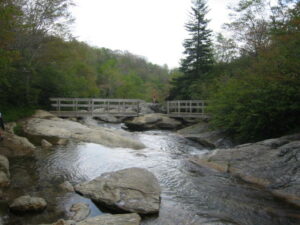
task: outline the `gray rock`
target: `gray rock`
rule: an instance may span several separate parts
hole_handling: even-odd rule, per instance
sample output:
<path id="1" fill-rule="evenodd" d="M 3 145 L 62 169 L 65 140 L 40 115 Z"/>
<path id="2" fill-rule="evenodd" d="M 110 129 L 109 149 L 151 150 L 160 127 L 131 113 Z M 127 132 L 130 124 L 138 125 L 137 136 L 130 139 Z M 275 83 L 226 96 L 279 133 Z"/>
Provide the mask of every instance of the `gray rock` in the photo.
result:
<path id="1" fill-rule="evenodd" d="M 75 191 L 73 185 L 68 181 L 66 181 L 59 185 L 59 187 L 63 190 L 69 192 L 74 192 Z"/>
<path id="2" fill-rule="evenodd" d="M 233 146 L 233 144 L 226 136 L 223 132 L 219 131 L 209 131 L 211 132 L 207 132 L 196 134 L 189 134 L 183 135 L 184 137 L 188 139 L 196 142 L 205 147 L 210 148 L 228 148 Z"/>
<path id="3" fill-rule="evenodd" d="M 35 147 L 27 138 L 18 136 L 10 133 L 4 132 L 4 137 L 3 141 L 0 142 L 0 153 L 8 157 L 21 156 L 30 155 L 34 152 L 35 148 Z"/>
<path id="4" fill-rule="evenodd" d="M 59 139 L 56 144 L 59 145 L 66 145 L 68 142 L 68 140 L 66 139 Z"/>
<path id="5" fill-rule="evenodd" d="M 87 218 L 90 213 L 90 209 L 88 204 L 82 203 L 75 203 L 77 204 L 73 204 L 70 210 L 72 212 L 74 212 L 74 214 L 71 218 L 71 220 L 78 221 L 76 222 L 81 221 Z"/>
<path id="6" fill-rule="evenodd" d="M 0 187 L 6 187 L 10 185 L 10 180 L 8 176 L 4 171 L 0 171 Z"/>
<path id="7" fill-rule="evenodd" d="M 205 132 L 211 131 L 211 129 L 208 123 L 206 122 L 199 122 L 199 123 L 186 127 L 177 131 L 178 134 L 185 135 L 191 135 L 195 134 L 195 135 Z"/>
<path id="8" fill-rule="evenodd" d="M 7 158 L 5 156 L 1 155 L 0 156 L 0 171 L 2 171 L 9 176 L 9 162 Z"/>
<path id="9" fill-rule="evenodd" d="M 51 143 L 44 139 L 42 139 L 41 144 L 42 147 L 45 148 L 51 148 L 53 145 Z"/>
<path id="10" fill-rule="evenodd" d="M 75 223 L 77 222 L 70 220 L 66 221 L 62 219 L 61 219 L 56 222 L 52 224 L 47 224 L 50 225 L 139 225 L 141 221 L 141 217 L 137 214 L 135 213 L 131 213 L 129 214 L 113 214 L 115 215 L 108 214 L 104 214 L 99 216 L 86 219 L 80 222 Z M 39 224 L 42 225 L 48 225 L 46 224 Z"/>
<path id="11" fill-rule="evenodd" d="M 27 196 L 22 196 L 14 200 L 12 204 L 8 207 L 12 210 L 15 211 L 23 212 L 32 211 L 42 211 L 46 208 L 47 204 L 45 200 L 42 198 L 37 197 L 33 197 L 26 195 Z"/>
<path id="12" fill-rule="evenodd" d="M 0 155 L 0 187 L 6 187 L 10 185 L 10 180 L 9 163 L 8 159 L 4 156 Z"/>
<path id="13" fill-rule="evenodd" d="M 101 176 L 91 181 L 75 186 L 75 190 L 99 204 L 114 209 L 129 212 L 134 212 L 142 214 L 149 214 L 158 212 L 160 205 L 160 187 L 158 181 L 154 175 L 145 169 L 137 168 L 130 168 L 114 172 L 101 174 Z"/>
<path id="14" fill-rule="evenodd" d="M 129 213 L 131 214 L 116 214 L 112 215 L 110 214 L 106 214 L 91 218 L 89 218 L 85 220 L 78 223 L 76 224 L 79 225 L 123 225 L 139 225 L 141 221 L 141 219 L 139 215 L 134 213 Z"/>
<path id="15" fill-rule="evenodd" d="M 147 114 L 147 115 L 136 117 L 133 119 L 129 121 L 125 121 L 125 125 L 130 129 L 135 130 L 142 130 L 161 129 L 175 129 L 179 128 L 182 124 L 180 121 L 170 118 L 165 115 L 161 114 Z"/>
<path id="16" fill-rule="evenodd" d="M 68 221 L 61 219 L 56 222 L 51 224 L 39 224 L 42 225 L 76 225 L 76 222 L 71 220 L 66 220 Z"/>
<path id="17" fill-rule="evenodd" d="M 203 121 L 188 127 L 178 130 L 178 133 L 182 135 L 184 137 L 188 139 L 196 142 L 205 147 L 210 148 L 228 148 L 233 146 L 233 144 L 231 141 L 223 132 L 215 130 L 212 130 L 210 126 L 207 122 Z"/>
<path id="18" fill-rule="evenodd" d="M 48 139 L 73 139 L 85 142 L 88 142 L 106 145 L 106 146 L 111 147 L 117 147 L 137 149 L 141 149 L 145 147 L 142 143 L 138 141 L 133 139 L 130 135 L 125 136 L 121 133 L 116 130 L 106 128 L 98 127 L 89 127 L 80 123 L 62 119 L 56 117 L 52 117 L 49 119 L 43 119 L 34 117 L 36 118 L 30 118 L 24 122 L 23 126 L 24 132 L 28 135 L 32 137 L 43 137 Z"/>
<path id="19" fill-rule="evenodd" d="M 119 123 L 120 121 L 119 119 L 114 116 L 110 114 L 105 114 L 101 115 L 97 115 L 97 117 L 94 117 L 102 121 L 110 123 Z"/>
<path id="20" fill-rule="evenodd" d="M 248 182 L 254 183 L 264 187 L 275 195 L 288 201 L 296 205 L 300 206 L 300 135 L 299 140 L 295 140 L 295 138 L 288 139 L 285 137 L 249 144 L 242 145 L 229 149 L 218 149 L 199 157 L 194 157 L 189 160 L 199 165 L 230 173 L 243 179 Z"/>

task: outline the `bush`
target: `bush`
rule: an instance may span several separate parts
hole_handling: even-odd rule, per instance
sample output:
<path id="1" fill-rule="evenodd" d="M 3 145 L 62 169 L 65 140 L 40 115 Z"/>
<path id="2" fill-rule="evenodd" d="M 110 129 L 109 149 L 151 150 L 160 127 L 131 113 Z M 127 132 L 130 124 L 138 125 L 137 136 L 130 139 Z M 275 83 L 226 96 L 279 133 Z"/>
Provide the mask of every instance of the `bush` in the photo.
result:
<path id="1" fill-rule="evenodd" d="M 239 142 L 252 141 L 256 141 L 267 138 L 279 136 L 299 129 L 300 125 L 300 87 L 299 82 L 290 82 L 282 80 L 270 79 L 266 77 L 257 75 L 249 75 L 245 77 L 236 78 L 238 77 L 228 79 L 226 83 L 219 84 L 219 88 L 210 98 L 210 105 L 208 109 L 212 115 L 212 124 L 216 127 L 225 129 L 233 137 Z"/>
<path id="2" fill-rule="evenodd" d="M 31 107 L 25 108 L 27 107 L 6 107 L 2 108 L 1 106 L 1 111 L 3 118 L 4 121 L 6 122 L 10 122 L 17 121 L 24 118 L 28 117 L 34 114 L 35 109 Z"/>

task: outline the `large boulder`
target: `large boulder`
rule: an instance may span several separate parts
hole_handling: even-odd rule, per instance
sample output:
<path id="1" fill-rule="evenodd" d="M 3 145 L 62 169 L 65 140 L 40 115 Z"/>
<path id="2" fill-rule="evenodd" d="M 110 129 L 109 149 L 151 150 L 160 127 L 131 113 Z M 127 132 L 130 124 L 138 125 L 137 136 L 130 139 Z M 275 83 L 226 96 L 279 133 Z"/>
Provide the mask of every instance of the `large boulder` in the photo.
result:
<path id="1" fill-rule="evenodd" d="M 123 133 L 111 129 L 100 127 L 89 127 L 80 123 L 68 120 L 61 119 L 56 117 L 52 117 L 48 119 L 40 118 L 34 118 L 30 118 L 23 123 L 23 128 L 26 135 L 34 138 L 35 139 L 40 138 L 39 142 L 43 139 L 54 140 L 56 145 L 59 139 L 73 139 L 85 142 L 89 142 L 93 143 L 102 144 L 109 147 L 119 147 L 136 149 L 140 149 L 145 147 L 142 143 L 130 137 L 130 134 L 124 136 Z"/>
<path id="2" fill-rule="evenodd" d="M 248 182 L 254 183 L 265 188 L 277 196 L 299 206 L 300 206 L 300 134 L 288 136 L 275 139 L 271 139 L 255 143 L 242 145 L 229 149 L 218 149 L 201 156 L 191 158 L 190 160 L 198 165 L 211 168 L 237 176 Z"/>
<path id="3" fill-rule="evenodd" d="M 136 117 L 131 120 L 125 121 L 125 124 L 129 129 L 134 130 L 142 130 L 161 129 L 165 129 L 172 130 L 181 127 L 182 123 L 179 121 L 168 117 L 168 116 L 161 114 L 147 114 L 147 115 Z"/>
<path id="4" fill-rule="evenodd" d="M 46 208 L 47 204 L 45 200 L 42 198 L 37 197 L 33 197 L 26 195 L 24 196 L 22 196 L 14 200 L 13 202 L 9 207 L 11 210 L 21 212 L 28 212 L 32 211 L 37 212 L 42 211 Z"/>
<path id="5" fill-rule="evenodd" d="M 207 122 L 200 122 L 198 123 L 193 125 L 182 129 L 177 132 L 187 139 L 188 139 L 196 142 L 205 147 L 210 148 L 228 148 L 233 146 L 233 144 L 229 138 L 228 138 L 224 132 L 217 130 L 212 130 L 210 126 Z"/>
<path id="6" fill-rule="evenodd" d="M 159 211 L 160 203 L 160 187 L 157 179 L 152 173 L 144 169 L 138 168 L 130 168 L 115 172 L 105 173 L 93 180 L 75 186 L 75 190 L 86 197 L 91 199 L 98 204 L 110 208 L 120 211 L 133 212 L 143 214 L 151 214 Z"/>

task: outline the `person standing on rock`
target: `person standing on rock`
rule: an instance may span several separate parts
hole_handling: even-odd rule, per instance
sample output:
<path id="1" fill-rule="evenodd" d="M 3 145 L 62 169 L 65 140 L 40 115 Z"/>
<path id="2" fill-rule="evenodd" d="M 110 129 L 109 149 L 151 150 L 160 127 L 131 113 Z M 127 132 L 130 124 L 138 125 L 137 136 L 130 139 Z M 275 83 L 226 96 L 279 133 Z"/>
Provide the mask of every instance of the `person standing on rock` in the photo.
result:
<path id="1" fill-rule="evenodd" d="M 0 141 L 4 140 L 3 139 L 3 137 L 1 129 L 4 131 L 5 130 L 4 123 L 2 116 L 2 114 L 0 111 Z"/>

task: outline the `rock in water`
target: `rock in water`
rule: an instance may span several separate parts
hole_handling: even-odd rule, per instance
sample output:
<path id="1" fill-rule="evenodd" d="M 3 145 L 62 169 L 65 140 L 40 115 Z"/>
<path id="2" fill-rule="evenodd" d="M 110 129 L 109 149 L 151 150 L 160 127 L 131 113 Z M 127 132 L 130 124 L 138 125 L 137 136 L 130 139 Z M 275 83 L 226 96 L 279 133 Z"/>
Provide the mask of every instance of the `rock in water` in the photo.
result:
<path id="1" fill-rule="evenodd" d="M 123 225 L 139 225 L 141 220 L 140 215 L 133 213 L 129 214 L 114 214 L 116 215 L 107 214 L 87 219 L 76 224 L 79 225 Z"/>
<path id="2" fill-rule="evenodd" d="M 199 157 L 194 157 L 189 160 L 195 163 L 202 166 L 211 168 L 237 176 L 248 182 L 254 183 L 264 187 L 276 196 L 286 200 L 291 203 L 300 206 L 300 134 L 295 134 L 297 135 L 285 136 L 280 138 L 267 140 L 255 143 L 245 144 L 228 149 L 218 149 Z"/>
<path id="3" fill-rule="evenodd" d="M 53 146 L 51 143 L 44 139 L 42 139 L 41 144 L 42 147 L 45 148 L 49 148 Z"/>
<path id="4" fill-rule="evenodd" d="M 33 197 L 26 195 L 27 196 L 22 196 L 14 200 L 12 204 L 8 207 L 12 210 L 15 211 L 23 212 L 32 211 L 41 211 L 45 209 L 47 205 L 46 201 L 42 198 L 37 197 Z"/>
<path id="5" fill-rule="evenodd" d="M 88 205 L 89 204 L 81 203 L 75 203 L 77 204 L 73 204 L 70 210 L 72 212 L 74 212 L 74 214 L 71 218 L 72 220 L 77 221 L 81 221 L 87 218 L 90 213 L 90 209 Z"/>
<path id="6" fill-rule="evenodd" d="M 47 224 L 50 225 L 139 225 L 141 221 L 141 217 L 137 214 L 135 213 L 131 213 L 129 214 L 117 214 L 113 215 L 109 214 L 105 214 L 95 217 L 89 218 L 80 222 L 76 222 L 68 220 L 68 221 L 61 219 L 56 222 L 52 224 Z M 42 225 L 48 225 L 46 224 L 39 224 Z"/>
<path id="7" fill-rule="evenodd" d="M 23 127 L 24 133 L 29 136 L 33 137 L 36 139 L 40 138 L 53 139 L 74 139 L 79 141 L 95 143 L 104 145 L 110 147 L 117 147 L 137 149 L 141 149 L 145 147 L 142 143 L 136 140 L 135 141 L 129 132 L 127 136 L 123 135 L 124 132 L 119 132 L 115 130 L 101 127 L 93 128 L 84 125 L 77 122 L 62 119 L 55 117 L 46 116 L 42 118 L 38 118 L 39 113 L 34 117 L 30 118 L 23 122 Z"/>
<path id="8" fill-rule="evenodd" d="M 143 214 L 151 214 L 159 211 L 160 201 L 160 187 L 157 179 L 153 174 L 145 169 L 137 168 L 131 168 L 103 174 L 99 177 L 91 181 L 80 184 L 75 186 L 75 190 L 99 204 L 114 209 L 129 212 L 133 212 Z"/>
<path id="9" fill-rule="evenodd" d="M 74 192 L 74 188 L 70 182 L 68 181 L 66 181 L 59 185 L 59 187 L 63 190 L 69 192 Z"/>
<path id="10" fill-rule="evenodd" d="M 147 114 L 143 116 L 135 117 L 134 119 L 127 121 L 125 121 L 125 124 L 129 129 L 134 130 L 143 130 L 160 129 L 173 130 L 178 128 L 181 127 L 182 123 L 180 121 L 170 118 L 165 115 L 156 113 L 158 114 Z"/>

